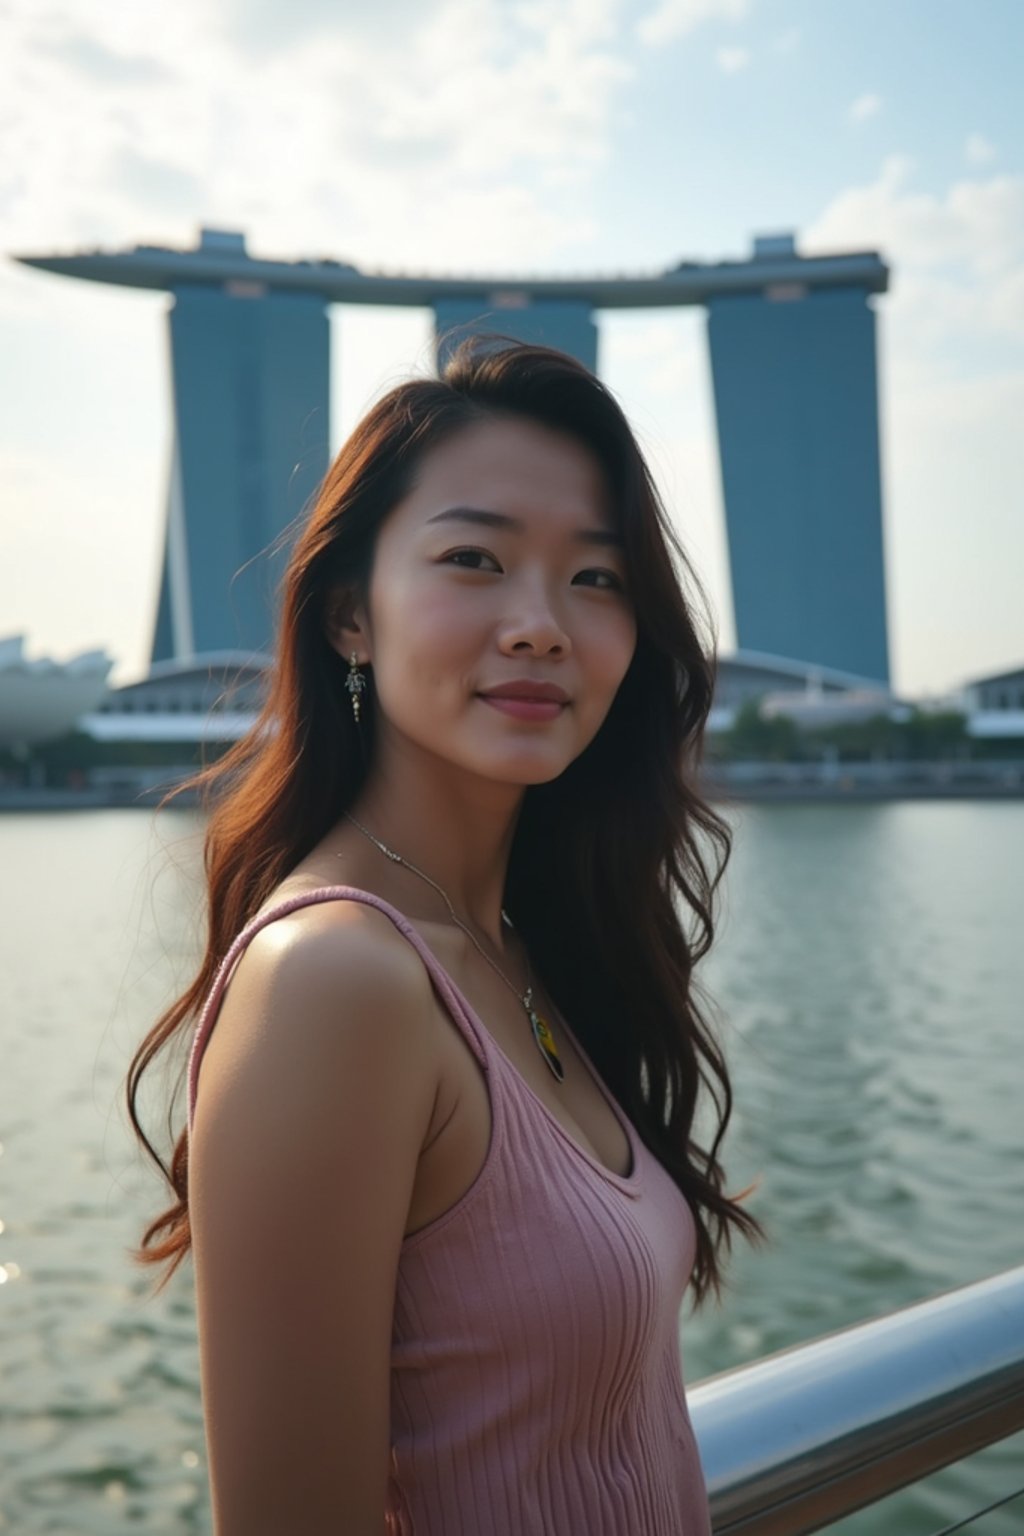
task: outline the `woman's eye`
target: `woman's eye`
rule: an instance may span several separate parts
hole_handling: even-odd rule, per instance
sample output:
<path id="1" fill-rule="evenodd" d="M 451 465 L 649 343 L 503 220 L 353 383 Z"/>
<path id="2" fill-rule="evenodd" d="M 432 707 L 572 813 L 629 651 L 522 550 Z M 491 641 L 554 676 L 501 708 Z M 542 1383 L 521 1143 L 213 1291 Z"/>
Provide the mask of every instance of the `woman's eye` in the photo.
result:
<path id="1" fill-rule="evenodd" d="M 452 551 L 443 557 L 445 562 L 455 563 L 466 569 L 480 570 L 489 569 L 500 571 L 500 566 L 494 557 L 487 552 L 477 548 L 465 548 Z M 483 563 L 489 561 L 489 566 Z"/>
<path id="2" fill-rule="evenodd" d="M 593 568 L 579 573 L 575 580 L 587 585 L 593 585 L 603 590 L 625 591 L 623 579 L 616 572 L 601 568 Z"/>

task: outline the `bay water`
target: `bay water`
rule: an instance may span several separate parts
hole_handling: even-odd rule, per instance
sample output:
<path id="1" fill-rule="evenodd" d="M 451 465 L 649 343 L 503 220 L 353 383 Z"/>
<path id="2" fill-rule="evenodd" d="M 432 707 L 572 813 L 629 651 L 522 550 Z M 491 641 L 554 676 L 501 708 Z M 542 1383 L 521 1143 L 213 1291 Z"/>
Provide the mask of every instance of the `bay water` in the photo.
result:
<path id="1" fill-rule="evenodd" d="M 731 1066 L 737 1105 L 725 1155 L 731 1189 L 757 1183 L 750 1204 L 770 1231 L 766 1248 L 737 1247 L 722 1304 L 680 1319 L 686 1382 L 1024 1263 L 1024 801 L 912 801 L 869 804 L 740 805 L 726 811 L 736 840 L 723 886 L 716 942 L 700 971 Z M 210 1531 L 191 1270 L 186 1264 L 159 1297 L 151 1297 L 152 1274 L 133 1267 L 126 1251 L 166 1200 L 163 1184 L 137 1151 L 124 1108 L 123 1081 L 132 1052 L 157 1015 L 190 980 L 202 933 L 201 820 L 193 811 L 115 811 L 9 814 L 0 823 L 0 1528 L 26 1536 Z M 1024 1436 L 1017 1436 L 840 1523 L 843 1536 L 926 1536 L 1024 1483 Z M 165 1096 L 184 1062 L 186 1042 L 142 1096 L 147 1125 L 166 1148 Z M 1024 1500 L 979 1519 L 978 1536 L 1024 1532 Z M 267 1263 L 285 1262 L 267 1220 Z"/>

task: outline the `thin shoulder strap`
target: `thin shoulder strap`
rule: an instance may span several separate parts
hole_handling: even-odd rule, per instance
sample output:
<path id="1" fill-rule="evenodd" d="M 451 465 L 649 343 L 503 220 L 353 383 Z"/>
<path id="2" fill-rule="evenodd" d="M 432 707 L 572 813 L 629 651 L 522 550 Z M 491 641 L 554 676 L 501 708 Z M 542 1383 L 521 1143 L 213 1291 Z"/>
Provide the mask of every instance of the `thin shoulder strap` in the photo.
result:
<path id="1" fill-rule="evenodd" d="M 199 1016 L 190 1051 L 188 1067 L 188 1130 L 190 1134 L 194 1117 L 199 1068 L 203 1052 L 215 1023 L 225 988 L 237 962 L 254 936 L 271 923 L 303 907 L 338 900 L 358 901 L 377 909 L 387 916 L 418 952 L 437 991 L 465 1036 L 482 1068 L 487 1071 L 490 1065 L 485 1046 L 469 1006 L 457 987 L 410 922 L 394 906 L 372 893 L 349 886 L 327 886 L 291 897 L 255 917 L 237 936 L 220 964 Z"/>

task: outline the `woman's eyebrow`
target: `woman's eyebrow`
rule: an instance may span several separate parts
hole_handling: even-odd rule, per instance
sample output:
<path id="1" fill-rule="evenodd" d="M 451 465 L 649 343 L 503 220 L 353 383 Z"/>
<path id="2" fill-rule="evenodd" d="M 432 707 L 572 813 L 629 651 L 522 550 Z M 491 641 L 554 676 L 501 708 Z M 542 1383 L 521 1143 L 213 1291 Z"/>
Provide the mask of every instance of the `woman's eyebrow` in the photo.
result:
<path id="1" fill-rule="evenodd" d="M 456 506 L 445 510 L 430 517 L 427 522 L 431 524 L 443 521 L 456 521 L 523 533 L 525 526 L 522 520 L 508 514 L 465 506 Z M 594 545 L 622 547 L 623 541 L 621 535 L 611 529 L 575 529 L 572 534 L 573 541 Z"/>

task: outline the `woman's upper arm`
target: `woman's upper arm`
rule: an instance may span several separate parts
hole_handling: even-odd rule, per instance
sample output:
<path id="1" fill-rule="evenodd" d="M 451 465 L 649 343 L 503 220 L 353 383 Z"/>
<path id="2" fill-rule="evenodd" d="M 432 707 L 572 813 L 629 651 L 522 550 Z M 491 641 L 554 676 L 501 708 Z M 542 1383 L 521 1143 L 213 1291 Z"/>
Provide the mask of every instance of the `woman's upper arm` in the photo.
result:
<path id="1" fill-rule="evenodd" d="M 430 1124 L 437 1086 L 430 978 L 406 940 L 382 932 L 379 914 L 275 924 L 254 940 L 233 977 L 203 1061 L 191 1139 L 189 1179 L 204 1414 L 216 1536 L 324 1533 L 381 1536 L 389 1447 L 390 1348 L 397 1267 L 419 1155 Z"/>

